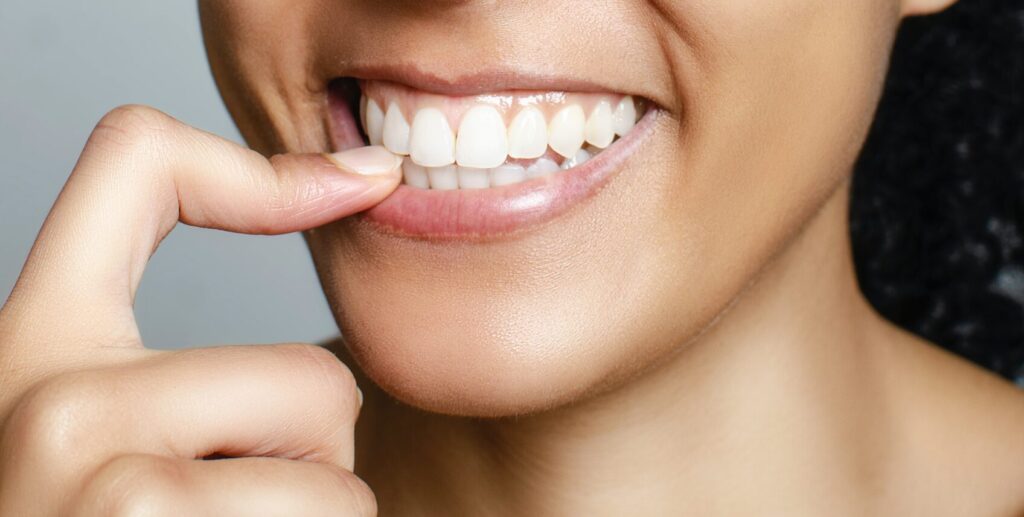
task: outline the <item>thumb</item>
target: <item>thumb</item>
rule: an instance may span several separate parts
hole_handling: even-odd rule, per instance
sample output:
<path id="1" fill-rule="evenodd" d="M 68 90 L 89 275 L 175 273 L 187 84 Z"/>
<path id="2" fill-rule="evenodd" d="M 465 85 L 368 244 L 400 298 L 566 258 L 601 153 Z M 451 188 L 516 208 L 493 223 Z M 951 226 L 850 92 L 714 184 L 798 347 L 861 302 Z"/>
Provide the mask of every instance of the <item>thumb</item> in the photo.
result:
<path id="1" fill-rule="evenodd" d="M 180 221 L 193 226 L 253 234 L 278 234 L 306 230 L 367 209 L 379 203 L 397 187 L 401 180 L 401 159 L 378 145 L 351 149 L 332 154 L 287 154 L 274 156 L 269 161 L 273 174 L 258 175 L 259 168 L 248 168 L 252 175 L 246 179 L 254 183 L 252 195 L 235 190 L 235 195 L 210 183 L 214 181 L 233 179 L 223 176 L 193 175 L 180 179 L 179 183 L 193 181 L 197 183 L 179 185 L 179 192 L 190 192 L 190 196 L 179 196 Z M 237 185 L 223 186 L 237 189 Z"/>

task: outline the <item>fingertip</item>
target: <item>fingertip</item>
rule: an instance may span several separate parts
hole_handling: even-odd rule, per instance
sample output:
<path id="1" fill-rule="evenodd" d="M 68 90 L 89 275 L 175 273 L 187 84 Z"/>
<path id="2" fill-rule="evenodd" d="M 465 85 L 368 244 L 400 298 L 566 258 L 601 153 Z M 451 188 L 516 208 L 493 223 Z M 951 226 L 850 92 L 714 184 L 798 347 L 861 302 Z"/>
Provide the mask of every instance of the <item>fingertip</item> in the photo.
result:
<path id="1" fill-rule="evenodd" d="M 377 177 L 386 177 L 401 178 L 402 157 L 392 153 L 382 146 L 365 146 L 326 155 L 333 164 L 344 171 L 366 176 Z"/>
<path id="2" fill-rule="evenodd" d="M 275 191 L 267 200 L 271 205 L 262 210 L 258 219 L 272 226 L 274 231 L 260 230 L 255 233 L 282 233 L 309 229 L 371 208 L 385 199 L 398 187 L 402 179 L 402 157 L 394 154 L 379 146 L 367 146 L 334 153 L 312 154 L 284 154 L 271 157 L 269 161 L 278 174 Z"/>

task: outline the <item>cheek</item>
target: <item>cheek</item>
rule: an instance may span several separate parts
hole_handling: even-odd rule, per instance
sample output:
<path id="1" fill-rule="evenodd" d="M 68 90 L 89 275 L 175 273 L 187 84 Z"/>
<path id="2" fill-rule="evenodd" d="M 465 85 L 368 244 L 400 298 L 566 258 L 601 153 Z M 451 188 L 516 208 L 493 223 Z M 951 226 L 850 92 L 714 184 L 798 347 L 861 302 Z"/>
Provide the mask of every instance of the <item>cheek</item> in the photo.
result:
<path id="1" fill-rule="evenodd" d="M 689 57 L 699 64 L 691 75 L 681 79 L 680 89 L 688 92 L 688 105 L 681 119 L 679 169 L 683 171 L 674 182 L 674 209 L 683 220 L 696 221 L 704 228 L 701 262 L 720 274 L 747 280 L 817 211 L 840 182 L 847 178 L 868 129 L 881 89 L 899 12 L 890 0 L 843 2 L 799 0 L 736 0 L 715 3 L 689 15 L 700 16 L 705 32 Z"/>

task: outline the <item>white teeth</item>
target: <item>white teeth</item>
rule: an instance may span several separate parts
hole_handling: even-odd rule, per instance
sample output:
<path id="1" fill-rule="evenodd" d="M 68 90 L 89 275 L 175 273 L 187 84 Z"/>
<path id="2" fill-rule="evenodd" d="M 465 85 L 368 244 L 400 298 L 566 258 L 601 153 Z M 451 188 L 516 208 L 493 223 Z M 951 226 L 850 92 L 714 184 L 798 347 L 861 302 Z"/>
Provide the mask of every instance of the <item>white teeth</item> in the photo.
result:
<path id="1" fill-rule="evenodd" d="M 588 117 L 581 105 L 570 102 L 556 107 L 558 111 L 549 118 L 545 107 L 529 105 L 521 108 L 506 129 L 500 107 L 484 104 L 471 105 L 463 114 L 456 134 L 449 123 L 447 112 L 433 106 L 409 112 L 412 119 L 411 127 L 397 102 L 382 102 L 364 97 L 361 112 L 364 129 L 371 145 L 382 145 L 394 154 L 405 155 L 403 163 L 403 182 L 413 188 L 438 190 L 481 189 L 510 185 L 581 166 L 612 144 L 617 137 L 627 135 L 637 124 L 637 104 L 632 96 L 623 97 L 617 104 L 606 96 L 596 98 Z M 547 155 L 549 148 L 562 158 L 552 158 Z M 528 165 L 517 160 L 533 160 Z"/>
<path id="2" fill-rule="evenodd" d="M 566 170 L 583 164 L 590 160 L 592 156 L 589 152 L 583 149 L 579 149 L 573 157 L 565 160 L 561 166 L 561 170 Z"/>
<path id="3" fill-rule="evenodd" d="M 487 169 L 458 166 L 458 186 L 462 189 L 485 189 L 490 187 L 490 182 Z"/>
<path id="4" fill-rule="evenodd" d="M 396 103 L 391 103 L 388 108 L 384 120 L 382 139 L 385 147 L 394 154 L 409 155 L 409 146 L 410 128 L 400 109 Z"/>
<path id="5" fill-rule="evenodd" d="M 582 147 L 585 139 L 584 134 L 586 122 L 586 117 L 581 105 L 570 105 L 559 111 L 550 122 L 549 129 L 549 146 L 556 152 L 566 158 L 571 157 Z"/>
<path id="6" fill-rule="evenodd" d="M 620 136 L 624 136 L 635 126 L 637 118 L 637 112 L 633 97 L 627 96 L 621 100 L 616 109 L 613 116 L 613 129 L 616 134 Z"/>
<path id="7" fill-rule="evenodd" d="M 597 148 L 604 149 L 614 141 L 615 134 L 613 127 L 613 117 L 611 105 L 608 101 L 600 101 L 596 106 L 586 123 L 585 134 L 586 141 Z"/>
<path id="8" fill-rule="evenodd" d="M 367 102 L 365 116 L 365 129 L 371 145 L 381 145 L 383 138 L 384 114 L 377 102 L 371 99 Z"/>
<path id="9" fill-rule="evenodd" d="M 435 108 L 428 108 L 417 111 L 412 126 L 409 141 L 410 156 L 415 163 L 427 167 L 439 167 L 455 163 L 455 139 L 446 117 L 441 111 Z"/>
<path id="10" fill-rule="evenodd" d="M 508 132 L 508 153 L 512 158 L 527 159 L 539 158 L 546 152 L 548 145 L 547 122 L 542 112 L 537 108 L 530 106 L 520 111 L 509 125 Z"/>
<path id="11" fill-rule="evenodd" d="M 504 121 L 501 115 L 495 108 L 488 106 L 475 106 L 463 115 L 460 125 L 455 154 L 456 160 L 460 166 L 479 168 L 489 168 L 496 167 L 504 163 L 508 154 L 508 143 Z"/>
<path id="12" fill-rule="evenodd" d="M 545 158 L 540 158 L 526 169 L 527 178 L 534 178 L 549 175 L 560 170 L 559 166 L 555 161 Z"/>
<path id="13" fill-rule="evenodd" d="M 526 180 L 526 172 L 523 166 L 513 164 L 506 164 L 490 170 L 490 186 L 496 187 L 518 183 Z"/>
<path id="14" fill-rule="evenodd" d="M 408 158 L 403 159 L 403 170 L 405 183 L 410 186 L 422 189 L 428 189 L 430 185 L 428 176 L 427 169 L 413 162 Z"/>
<path id="15" fill-rule="evenodd" d="M 459 187 L 458 182 L 457 168 L 454 164 L 442 167 L 432 168 L 426 168 L 428 175 L 430 188 L 438 190 L 454 190 Z"/>

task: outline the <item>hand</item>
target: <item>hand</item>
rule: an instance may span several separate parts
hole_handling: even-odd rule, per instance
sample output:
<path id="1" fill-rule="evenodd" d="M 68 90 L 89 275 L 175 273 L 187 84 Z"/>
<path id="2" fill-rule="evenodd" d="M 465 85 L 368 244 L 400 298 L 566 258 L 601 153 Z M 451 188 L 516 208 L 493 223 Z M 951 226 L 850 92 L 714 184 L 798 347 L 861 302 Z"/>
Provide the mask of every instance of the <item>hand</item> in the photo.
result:
<path id="1" fill-rule="evenodd" d="M 376 511 L 374 495 L 353 473 L 353 430 L 361 401 L 350 371 L 330 353 L 313 345 L 244 346 L 178 351 L 158 351 L 143 349 L 132 309 L 134 296 L 148 258 L 177 222 L 244 233 L 277 234 L 312 228 L 368 208 L 382 200 L 399 184 L 401 159 L 376 146 L 330 155 L 284 155 L 268 160 L 254 152 L 186 125 L 144 106 L 115 109 L 98 124 L 41 231 L 16 286 L 0 312 L 0 516 L 215 515 L 373 515 Z"/>

